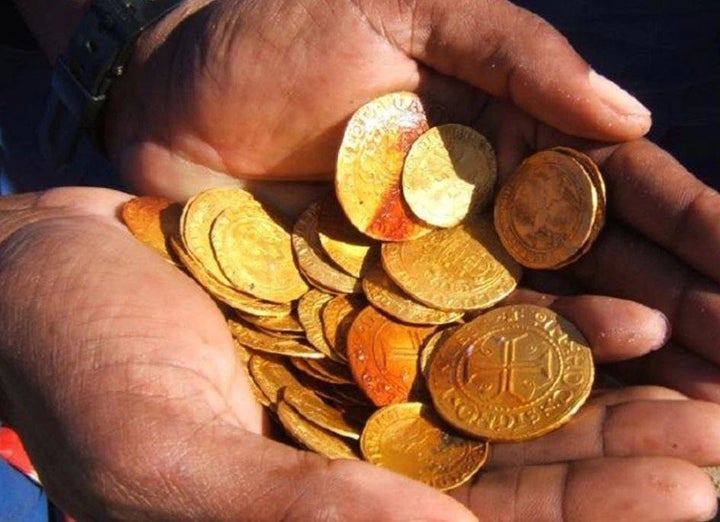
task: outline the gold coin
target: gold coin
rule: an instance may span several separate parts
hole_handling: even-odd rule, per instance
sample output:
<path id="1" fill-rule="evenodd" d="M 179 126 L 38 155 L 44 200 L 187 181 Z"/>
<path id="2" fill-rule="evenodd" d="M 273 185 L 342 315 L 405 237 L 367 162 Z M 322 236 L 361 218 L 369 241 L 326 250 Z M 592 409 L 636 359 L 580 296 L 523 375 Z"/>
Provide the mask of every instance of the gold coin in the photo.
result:
<path id="1" fill-rule="evenodd" d="M 435 226 L 447 228 L 459 224 L 468 214 L 483 210 L 492 199 L 497 173 L 496 159 L 492 147 L 485 137 L 470 127 L 457 124 L 447 124 L 431 128 L 414 142 L 405 160 L 402 178 L 403 196 L 413 213 L 425 222 Z"/>
<path id="2" fill-rule="evenodd" d="M 597 165 L 590 157 L 574 149 L 563 147 L 554 147 L 552 150 L 568 155 L 578 162 L 588 175 L 595 189 L 597 197 L 597 207 L 593 219 L 591 232 L 584 244 L 576 254 L 566 262 L 554 267 L 556 269 L 576 261 L 586 253 L 594 243 L 603 227 L 605 222 L 607 201 L 606 189 L 603 177 Z"/>
<path id="3" fill-rule="evenodd" d="M 335 360 L 346 361 L 347 341 L 347 334 L 354 318 L 367 306 L 367 302 L 363 296 L 359 294 L 352 294 L 348 295 L 341 295 L 334 297 L 326 303 L 321 312 L 321 319 L 324 336 L 328 344 L 335 355 Z"/>
<path id="4" fill-rule="evenodd" d="M 449 229 L 439 229 L 417 240 L 400 243 L 385 243 L 382 247 L 382 264 L 385 271 L 402 290 L 425 305 L 444 310 L 467 310 L 490 307 L 515 289 L 521 274 L 521 268 L 508 254 L 502 246 L 487 215 L 465 220 L 460 226 Z"/>
<path id="5" fill-rule="evenodd" d="M 286 387 L 282 394 L 282 399 L 302 416 L 318 426 L 343 437 L 358 440 L 364 423 L 352 418 L 326 403 L 314 393 L 306 389 L 294 387 Z"/>
<path id="6" fill-rule="evenodd" d="M 299 370 L 317 380 L 332 384 L 347 385 L 354 385 L 355 382 L 347 366 L 336 362 L 328 358 L 317 359 L 301 358 L 291 358 L 291 363 Z"/>
<path id="7" fill-rule="evenodd" d="M 487 460 L 489 449 L 487 442 L 474 440 L 468 440 L 453 434 L 445 428 L 443 424 L 430 407 L 420 403 L 404 403 L 391 405 L 380 409 L 369 418 L 362 433 L 360 441 L 361 451 L 365 459 L 377 465 L 384 467 L 441 490 L 449 490 L 457 487 L 469 480 Z"/>
<path id="8" fill-rule="evenodd" d="M 179 231 L 180 219 L 183 209 L 182 205 L 164 197 L 156 197 L 144 196 L 134 198 L 126 202 L 121 209 L 121 216 L 124 223 L 136 238 L 159 253 L 168 260 L 175 262 L 175 257 L 168 240 Z"/>
<path id="9" fill-rule="evenodd" d="M 230 286 L 224 284 L 206 271 L 205 267 L 201 264 L 186 251 L 181 241 L 176 237 L 170 237 L 170 243 L 173 250 L 182 264 L 190 273 L 193 277 L 210 295 L 235 309 L 258 316 L 287 316 L 292 311 L 289 303 L 270 303 L 245 294 Z"/>
<path id="10" fill-rule="evenodd" d="M 330 459 L 359 459 L 358 451 L 353 443 L 322 428 L 306 419 L 287 403 L 281 400 L 277 405 L 278 418 L 288 433 L 300 444 L 313 451 Z"/>
<path id="11" fill-rule="evenodd" d="M 240 290 L 261 299 L 273 302 L 286 303 L 298 298 L 307 291 L 308 287 L 298 271 L 293 258 L 289 229 L 281 217 L 254 200 L 249 200 L 243 205 L 223 210 L 211 226 L 211 243 L 219 266 L 229 281 Z"/>
<path id="12" fill-rule="evenodd" d="M 295 357 L 314 358 L 323 358 L 325 355 L 317 350 L 313 347 L 295 338 L 286 338 L 274 336 L 267 333 L 256 330 L 249 324 L 240 319 L 235 320 L 229 319 L 228 324 L 235 339 L 242 345 L 261 352 Z"/>
<path id="13" fill-rule="evenodd" d="M 304 329 L 295 315 L 291 314 L 276 317 L 270 316 L 258 316 L 250 313 L 242 312 L 237 312 L 237 316 L 241 319 L 251 324 L 264 330 L 268 330 L 276 332 L 283 332 L 304 334 Z"/>
<path id="14" fill-rule="evenodd" d="M 333 296 L 316 289 L 312 289 L 300 298 L 297 305 L 298 317 L 304 329 L 308 340 L 315 348 L 326 356 L 332 358 L 337 358 L 324 336 L 323 327 L 321 317 L 322 309 Z"/>
<path id="15" fill-rule="evenodd" d="M 502 243 L 515 260 L 527 267 L 541 269 L 561 266 L 573 258 L 588 240 L 592 232 L 598 204 L 598 194 L 589 175 L 581 165 L 570 156 L 556 151 L 547 150 L 535 154 L 524 160 L 500 189 L 495 204 L 495 226 Z"/>
<path id="16" fill-rule="evenodd" d="M 249 360 L 252 354 L 249 349 L 242 345 L 234 338 L 234 344 L 235 352 L 246 375 L 249 388 L 250 388 L 251 392 L 258 403 L 269 408 L 273 405 L 270 400 L 262 391 L 255 382 L 250 374 L 248 366 Z"/>
<path id="17" fill-rule="evenodd" d="M 373 403 L 378 406 L 407 401 L 412 396 L 418 393 L 422 387 L 422 381 L 418 379 L 418 360 L 420 348 L 427 337 L 433 333 L 436 327 L 403 324 L 384 315 L 369 305 L 354 320 L 348 334 L 347 358 L 354 378 L 358 385 Z"/>
<path id="18" fill-rule="evenodd" d="M 298 265 L 302 272 L 315 286 L 319 286 L 323 289 L 329 289 L 335 293 L 348 293 L 359 292 L 360 284 L 358 279 L 340 270 L 333 265 L 321 247 L 318 231 L 318 223 L 319 203 L 314 203 L 305 211 L 301 215 L 296 222 L 292 234 L 292 246 L 296 256 Z"/>
<path id="19" fill-rule="evenodd" d="M 291 386 L 303 387 L 300 382 L 289 369 L 284 359 L 281 357 L 269 354 L 254 353 L 250 358 L 248 362 L 248 370 L 253 380 L 258 387 L 273 405 L 276 405 L 280 399 L 280 393 L 283 388 Z"/>
<path id="20" fill-rule="evenodd" d="M 219 188 L 205 191 L 198 194 L 186 202 L 181 218 L 180 233 L 183 245 L 188 255 L 203 267 L 204 271 L 224 286 L 233 287 L 232 283 L 226 277 L 217 262 L 210 238 L 211 227 L 218 215 L 227 208 L 242 206 L 248 201 L 253 201 L 252 194 L 237 188 Z"/>
<path id="21" fill-rule="evenodd" d="M 428 377 L 430 362 L 436 349 L 444 344 L 444 342 L 462 325 L 455 325 L 435 332 L 429 337 L 421 348 L 419 362 L 421 374 L 426 378 Z"/>
<path id="22" fill-rule="evenodd" d="M 432 356 L 427 383 L 436 410 L 450 424 L 464 433 L 494 441 L 518 441 L 530 439 L 552 431 L 568 421 L 584 402 L 591 391 L 594 371 L 591 352 L 580 332 L 570 322 L 548 309 L 532 305 L 512 305 L 492 310 L 459 328 Z"/>
<path id="23" fill-rule="evenodd" d="M 446 311 L 426 306 L 413 299 L 408 295 L 388 277 L 380 264 L 368 271 L 362 281 L 363 290 L 368 300 L 372 305 L 386 313 L 406 323 L 419 324 L 443 324 L 455 321 L 462 316 L 463 311 Z"/>
<path id="24" fill-rule="evenodd" d="M 360 231 L 373 238 L 386 241 L 401 241 L 416 238 L 429 232 L 432 228 L 414 216 L 403 199 L 401 192 L 401 174 L 406 155 L 412 144 L 428 127 L 426 115 L 419 97 L 411 92 L 396 92 L 376 98 L 357 110 L 348 123 L 338 155 L 335 184 L 337 197 L 348 219 Z"/>
<path id="25" fill-rule="evenodd" d="M 357 278 L 361 277 L 368 268 L 379 260 L 380 252 L 380 243 L 360 233 L 347 219 L 334 194 L 331 194 L 323 200 L 320 206 L 318 221 L 318 235 L 323 250 L 332 261 L 348 274 Z"/>

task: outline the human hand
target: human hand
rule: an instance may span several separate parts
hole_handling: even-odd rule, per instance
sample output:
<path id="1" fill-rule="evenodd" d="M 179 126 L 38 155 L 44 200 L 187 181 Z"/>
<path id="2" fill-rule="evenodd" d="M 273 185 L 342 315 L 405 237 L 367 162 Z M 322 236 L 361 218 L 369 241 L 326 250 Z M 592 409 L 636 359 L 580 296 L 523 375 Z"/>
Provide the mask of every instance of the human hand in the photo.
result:
<path id="1" fill-rule="evenodd" d="M 113 87 L 107 114 L 106 139 L 111 157 L 136 193 L 165 195 L 182 201 L 206 186 L 232 183 L 234 179 L 330 179 L 344 126 L 352 112 L 367 101 L 391 91 L 416 91 L 446 119 L 460 123 L 474 123 L 492 97 L 508 98 L 530 114 L 570 134 L 605 140 L 623 140 L 640 137 L 650 126 L 649 112 L 632 98 L 597 75 L 574 52 L 563 37 L 537 17 L 506 2 L 393 2 L 386 0 L 322 2 L 316 0 L 255 2 L 198 0 L 185 3 L 140 39 L 127 73 Z"/>
<path id="2" fill-rule="evenodd" d="M 253 400 L 222 315 L 211 299 L 188 277 L 132 238 L 116 217 L 118 206 L 129 196 L 101 189 L 61 189 L 0 199 L 0 347 L 0 412 L 20 432 L 51 498 L 79 519 L 124 520 L 363 520 L 472 520 L 472 516 L 450 497 L 382 469 L 361 462 L 328 460 L 273 441 L 268 419 Z M 678 393 L 656 388 L 631 388 L 598 395 L 566 427 L 533 442 L 496 446 L 487 471 L 452 494 L 483 520 L 697 520 L 709 517 L 715 508 L 715 493 L 704 474 L 693 465 L 720 461 L 720 449 L 713 442 L 720 433 L 720 405 L 683 399 Z M 668 325 L 659 312 L 624 300 L 587 296 L 553 298 L 524 291 L 513 298 L 545 302 L 577 324 L 591 342 L 598 362 L 635 357 L 664 344 Z"/>

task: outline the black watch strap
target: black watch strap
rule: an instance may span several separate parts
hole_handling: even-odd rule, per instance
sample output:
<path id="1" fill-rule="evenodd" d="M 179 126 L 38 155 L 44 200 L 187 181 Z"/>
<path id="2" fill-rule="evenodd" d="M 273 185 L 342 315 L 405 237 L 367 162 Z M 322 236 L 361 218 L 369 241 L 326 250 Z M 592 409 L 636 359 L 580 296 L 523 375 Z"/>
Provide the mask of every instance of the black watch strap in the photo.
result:
<path id="1" fill-rule="evenodd" d="M 181 0 L 93 0 L 63 55 L 58 59 L 53 70 L 52 87 L 40 136 L 43 153 L 56 169 L 62 169 L 72 160 L 83 133 L 87 133 L 96 145 L 100 145 L 101 130 L 99 120 L 108 90 L 114 79 L 122 75 L 129 60 L 133 45 L 143 30 L 156 22 L 179 4 Z"/>

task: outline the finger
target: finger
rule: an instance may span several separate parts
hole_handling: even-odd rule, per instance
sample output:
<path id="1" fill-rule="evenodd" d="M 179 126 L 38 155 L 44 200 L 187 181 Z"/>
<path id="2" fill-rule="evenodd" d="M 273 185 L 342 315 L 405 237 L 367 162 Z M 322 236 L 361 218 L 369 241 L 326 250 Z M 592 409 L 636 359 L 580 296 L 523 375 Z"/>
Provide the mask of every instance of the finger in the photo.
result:
<path id="1" fill-rule="evenodd" d="M 714 362 L 720 362 L 720 351 L 716 350 L 717 340 L 720 336 L 720 286 L 697 273 L 665 250 L 632 233 L 617 226 L 608 225 L 594 245 L 586 255 L 567 269 L 585 286 L 595 292 L 610 294 L 641 302 L 660 310 L 669 318 L 673 328 L 673 339 L 700 355 Z"/>
<path id="2" fill-rule="evenodd" d="M 620 145 L 601 165 L 608 189 L 610 208 L 616 217 L 649 239 L 668 249 L 700 271 L 716 281 L 720 281 L 720 195 L 692 175 L 669 154 L 650 142 L 643 140 Z"/>
<path id="3" fill-rule="evenodd" d="M 604 457 L 664 456 L 681 458 L 699 465 L 712 465 L 720 463 L 720 447 L 716 442 L 720 436 L 720 405 L 709 402 L 682 400 L 638 400 L 613 404 L 589 403 L 567 424 L 543 437 L 520 443 L 494 443 L 490 461 L 490 466 L 508 466 L 541 464 Z"/>
<path id="4" fill-rule="evenodd" d="M 646 385 L 642 386 L 633 386 L 621 388 L 594 390 L 588 403 L 595 405 L 609 406 L 625 402 L 644 400 L 687 400 L 687 396 L 675 390 L 665 387 L 659 386 Z"/>
<path id="5" fill-rule="evenodd" d="M 496 96 L 510 98 L 516 105 L 545 122 L 570 134 L 605 140 L 625 140 L 641 136 L 650 128 L 650 113 L 637 100 L 608 80 L 594 72 L 575 52 L 564 37 L 538 16 L 504 1 L 454 3 L 451 10 L 445 0 L 410 3 L 376 2 L 370 1 L 360 3 L 374 29 L 408 54 L 442 73 L 460 78 Z"/>
<path id="6" fill-rule="evenodd" d="M 626 383 L 649 383 L 671 387 L 688 396 L 699 399 L 720 403 L 720 367 L 695 354 L 688 351 L 677 345 L 671 343 L 661 349 L 638 359 L 626 361 L 612 365 L 612 371 Z"/>
<path id="7" fill-rule="evenodd" d="M 602 459 L 546 466 L 512 467 L 481 473 L 472 485 L 461 488 L 451 494 L 464 502 L 483 520 L 533 521 L 600 522 L 611 520 L 621 522 L 664 522 L 670 520 L 707 520 L 713 517 L 718 507 L 714 489 L 709 479 L 702 470 L 686 462 L 668 458 L 630 458 L 626 459 Z"/>
<path id="8" fill-rule="evenodd" d="M 512 295 L 503 303 L 524 302 L 531 302 L 550 308 L 573 323 L 586 338 L 593 352 L 593 358 L 600 363 L 627 359 L 640 356 L 657 349 L 664 345 L 670 334 L 669 322 L 662 312 L 632 301 L 604 296 L 592 296 L 588 295 L 555 297 L 526 290 L 519 290 Z"/>

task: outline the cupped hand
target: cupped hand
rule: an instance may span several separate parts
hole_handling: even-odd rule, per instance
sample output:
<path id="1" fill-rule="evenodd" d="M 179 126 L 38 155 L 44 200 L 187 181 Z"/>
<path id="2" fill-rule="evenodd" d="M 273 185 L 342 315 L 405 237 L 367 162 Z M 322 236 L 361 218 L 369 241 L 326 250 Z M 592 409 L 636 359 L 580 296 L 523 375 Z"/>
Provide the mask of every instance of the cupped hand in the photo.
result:
<path id="1" fill-rule="evenodd" d="M 60 189 L 0 199 L 0 383 L 2 416 L 19 431 L 51 497 L 78 519 L 125 520 L 371 521 L 418 520 L 453 521 L 486 520 L 703 520 L 715 510 L 715 492 L 698 465 L 720 462 L 720 447 L 712 443 L 720 433 L 720 405 L 686 399 L 678 393 L 658 388 L 631 388 L 598 394 L 569 424 L 544 438 L 516 445 L 497 445 L 487 470 L 452 494 L 457 500 L 410 480 L 362 462 L 328 460 L 272 440 L 268 419 L 253 399 L 220 309 L 193 280 L 132 238 L 116 217 L 118 206 L 129 196 L 101 189 Z M 513 299 L 547 304 L 576 323 L 592 343 L 597 362 L 615 361 L 644 354 L 661 346 L 669 332 L 663 314 L 633 302 L 598 296 L 558 297 L 521 291 Z"/>
<path id="2" fill-rule="evenodd" d="M 168 195 L 181 201 L 209 184 L 228 184 L 234 179 L 330 179 L 345 123 L 356 108 L 382 94 L 399 90 L 416 91 L 443 117 L 459 123 L 473 123 L 481 114 L 490 97 L 508 98 L 528 113 L 569 134 L 604 140 L 623 140 L 640 137 L 650 128 L 650 115 L 646 109 L 625 92 L 597 74 L 574 52 L 565 39 L 538 17 L 503 0 L 484 2 L 438 0 L 401 2 L 385 0 L 293 1 L 189 0 L 141 38 L 127 74 L 113 86 L 106 122 L 106 137 L 109 153 L 135 193 Z"/>

